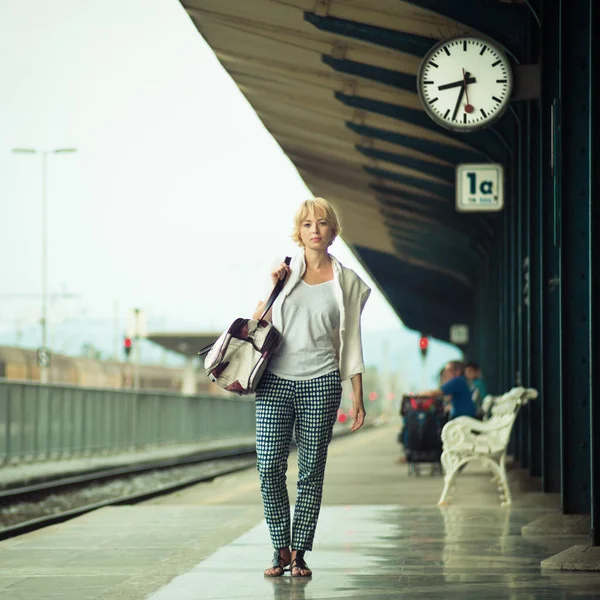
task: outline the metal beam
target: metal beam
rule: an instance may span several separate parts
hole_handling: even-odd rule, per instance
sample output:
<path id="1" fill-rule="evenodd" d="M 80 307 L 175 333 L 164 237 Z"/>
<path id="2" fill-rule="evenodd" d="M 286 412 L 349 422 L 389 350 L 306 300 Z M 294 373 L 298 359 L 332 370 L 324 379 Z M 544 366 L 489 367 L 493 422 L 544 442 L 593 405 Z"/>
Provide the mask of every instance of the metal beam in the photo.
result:
<path id="1" fill-rule="evenodd" d="M 494 215 L 487 218 L 479 215 L 460 215 L 454 211 L 454 204 L 445 206 L 443 202 L 421 195 L 403 191 L 378 183 L 370 183 L 369 187 L 380 194 L 392 198 L 407 199 L 418 202 L 428 209 L 432 209 L 435 214 L 443 213 L 442 217 L 453 224 L 454 229 L 459 229 L 464 228 L 467 235 L 476 242 L 479 242 L 483 248 L 488 249 L 493 242 L 494 234 L 494 225 L 497 223 L 499 215 Z M 378 196 L 378 199 L 383 199 Z"/>
<path id="2" fill-rule="evenodd" d="M 430 38 L 401 31 L 384 28 L 362 23 L 331 17 L 323 17 L 312 13 L 304 12 L 305 20 L 321 30 L 350 38 L 368 42 L 377 45 L 420 57 L 424 56 L 436 41 Z"/>
<path id="3" fill-rule="evenodd" d="M 443 268 L 454 271 L 463 272 L 466 277 L 472 278 L 472 274 L 481 266 L 482 260 L 477 254 L 461 243 L 452 241 L 452 236 L 447 235 L 447 231 L 443 227 L 438 225 L 428 230 L 420 240 L 406 236 L 407 229 L 405 224 L 396 218 L 391 218 L 384 212 L 384 222 L 388 228 L 393 242 L 412 246 L 413 252 L 417 252 L 420 257 L 428 261 L 435 261 Z"/>
<path id="4" fill-rule="evenodd" d="M 454 167 L 442 165 L 428 161 L 394 153 L 367 147 L 360 144 L 356 146 L 357 150 L 367 157 L 407 167 L 425 172 L 440 179 L 445 180 L 451 183 L 455 183 L 456 172 Z"/>
<path id="5" fill-rule="evenodd" d="M 464 249 L 471 255 L 477 256 L 478 247 L 475 242 L 471 243 L 471 239 L 467 234 L 452 227 L 442 218 L 437 218 L 434 222 L 426 221 L 407 220 L 407 214 L 419 214 L 412 209 L 408 209 L 400 204 L 394 204 L 378 198 L 382 206 L 381 213 L 389 226 L 397 230 L 413 232 L 419 229 L 426 237 L 419 240 L 428 247 L 435 246 L 439 248 L 449 246 L 457 249 Z M 440 260 L 444 260 L 443 255 Z"/>
<path id="6" fill-rule="evenodd" d="M 369 188 L 383 195 L 409 201 L 420 206 L 429 211 L 434 211 L 445 210 L 446 201 L 438 200 L 428 196 L 415 193 L 402 191 L 382 184 L 369 183 Z"/>
<path id="7" fill-rule="evenodd" d="M 474 162 L 480 162 L 487 157 L 480 151 L 474 148 L 463 148 L 446 145 L 431 141 L 423 138 L 419 138 L 396 132 L 350 122 L 346 122 L 347 127 L 362 137 L 376 139 L 429 154 L 447 162 L 465 163 Z"/>
<path id="8" fill-rule="evenodd" d="M 413 186 L 425 190 L 431 191 L 439 196 L 447 199 L 453 203 L 455 199 L 455 192 L 453 187 L 427 180 L 418 178 L 373 167 L 365 166 L 362 168 L 368 173 L 379 179 L 386 179 Z"/>
<path id="9" fill-rule="evenodd" d="M 522 4 L 476 0 L 462 0 L 458 2 L 450 2 L 446 0 L 410 0 L 411 4 L 430 10 L 455 22 L 464 24 L 473 29 L 480 31 L 504 45 L 509 51 L 522 61 L 526 55 L 527 47 L 527 28 L 529 15 L 528 8 Z"/>
<path id="10" fill-rule="evenodd" d="M 438 339 L 448 341 L 450 325 L 455 322 L 464 322 L 470 313 L 472 301 L 472 289 L 457 282 L 455 278 L 449 275 L 427 271 L 402 259 L 361 246 L 355 246 L 354 250 L 369 272 L 381 287 L 386 297 L 406 326 L 413 329 L 426 331 Z M 454 289 L 464 301 L 451 308 L 447 303 L 441 301 L 440 289 Z M 432 301 L 435 309 L 431 311 Z"/>
<path id="11" fill-rule="evenodd" d="M 400 220 L 404 220 L 411 226 L 415 225 L 412 221 L 416 220 L 419 215 L 425 218 L 423 220 L 419 219 L 431 233 L 437 229 L 443 231 L 443 235 L 447 236 L 451 240 L 456 244 L 478 252 L 480 256 L 484 256 L 488 252 L 485 243 L 488 240 L 482 236 L 473 236 L 477 232 L 467 224 L 458 220 L 456 214 L 449 211 L 441 211 L 431 212 L 428 208 L 420 210 L 414 207 L 414 204 L 403 204 L 402 196 L 394 199 L 381 196 L 377 196 L 378 202 L 389 209 L 399 209 L 404 212 L 409 211 L 416 216 L 414 220 L 406 221 L 406 216 L 395 216 L 387 210 L 386 217 L 393 217 Z"/>
<path id="12" fill-rule="evenodd" d="M 378 82 L 403 90 L 415 93 L 417 88 L 416 76 L 402 72 L 346 59 L 337 58 L 327 55 L 323 55 L 322 58 L 323 63 L 329 66 L 337 72 Z"/>
<path id="13" fill-rule="evenodd" d="M 336 92 L 334 97 L 347 106 L 378 114 L 409 123 L 440 134 L 469 146 L 483 155 L 490 160 L 503 163 L 505 148 L 503 135 L 490 129 L 472 132 L 466 134 L 444 130 L 430 119 L 422 110 L 405 107 L 368 98 Z"/>

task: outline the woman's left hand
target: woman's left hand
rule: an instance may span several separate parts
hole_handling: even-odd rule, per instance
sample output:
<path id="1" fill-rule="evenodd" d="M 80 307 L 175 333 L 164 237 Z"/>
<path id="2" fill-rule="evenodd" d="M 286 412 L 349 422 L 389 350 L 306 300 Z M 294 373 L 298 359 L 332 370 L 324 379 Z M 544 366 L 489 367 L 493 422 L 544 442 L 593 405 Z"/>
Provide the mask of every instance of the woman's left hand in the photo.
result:
<path id="1" fill-rule="evenodd" d="M 352 432 L 356 431 L 363 426 L 366 414 L 364 404 L 361 402 L 353 405 L 354 421 L 351 427 Z"/>

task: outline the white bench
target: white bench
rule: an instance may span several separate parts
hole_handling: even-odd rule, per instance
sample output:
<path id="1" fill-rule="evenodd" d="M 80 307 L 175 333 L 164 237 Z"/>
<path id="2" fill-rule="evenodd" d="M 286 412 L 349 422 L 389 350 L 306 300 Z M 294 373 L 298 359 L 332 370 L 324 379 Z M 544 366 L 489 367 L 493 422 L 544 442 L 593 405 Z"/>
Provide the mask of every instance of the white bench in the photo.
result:
<path id="1" fill-rule="evenodd" d="M 444 487 L 438 505 L 448 504 L 449 493 L 462 467 L 474 460 L 481 461 L 491 469 L 497 477 L 502 498 L 501 506 L 510 505 L 512 501 L 505 468 L 507 446 L 509 442 L 511 431 L 520 408 L 530 400 L 537 397 L 537 390 L 516 387 L 502 396 L 489 400 L 488 396 L 485 401 L 492 402 L 490 419 L 482 421 L 468 417 L 457 417 L 446 424 L 442 431 L 443 450 L 441 460 L 445 473 Z"/>

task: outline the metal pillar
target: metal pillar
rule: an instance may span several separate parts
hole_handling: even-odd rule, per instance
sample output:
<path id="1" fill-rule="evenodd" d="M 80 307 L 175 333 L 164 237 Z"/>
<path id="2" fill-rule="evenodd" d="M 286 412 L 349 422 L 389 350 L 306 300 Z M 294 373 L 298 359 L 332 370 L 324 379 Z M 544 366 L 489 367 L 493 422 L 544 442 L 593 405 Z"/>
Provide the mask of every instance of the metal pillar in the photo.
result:
<path id="1" fill-rule="evenodd" d="M 491 346 L 490 363 L 491 370 L 489 374 L 491 393 L 496 394 L 501 393 L 501 382 L 500 371 L 501 367 L 500 360 L 501 350 L 500 346 L 499 323 L 500 319 L 493 319 L 489 329 L 490 335 L 494 342 Z M 500 249 L 498 244 L 491 250 L 490 261 L 490 273 L 488 295 L 490 310 L 490 315 L 501 315 L 501 304 L 498 272 L 500 267 L 499 260 L 499 255 Z"/>
<path id="2" fill-rule="evenodd" d="M 529 287 L 528 326 L 526 330 L 528 334 L 529 385 L 539 391 L 538 401 L 529 403 L 530 472 L 532 476 L 542 476 L 542 459 L 544 448 L 544 437 L 542 433 L 542 422 L 544 390 L 544 371 L 542 358 L 543 340 L 543 303 L 542 298 L 543 288 L 542 241 L 542 228 L 543 224 L 540 179 L 540 160 L 539 109 L 538 105 L 529 105 L 528 110 L 528 124 L 526 129 L 529 133 L 526 153 L 527 157 L 526 169 L 529 192 L 528 212 L 526 230 L 528 234 L 529 250 Z"/>
<path id="3" fill-rule="evenodd" d="M 592 311 L 591 316 L 591 367 L 590 371 L 591 381 L 591 393 L 589 407 L 590 437 L 590 491 L 592 542 L 593 546 L 600 546 L 600 406 L 599 385 L 600 363 L 599 359 L 600 319 Z M 600 207 L 597 201 L 591 203 L 590 225 L 591 229 L 591 253 L 590 276 L 592 284 L 591 306 L 596 307 L 600 306 L 600 228 Z M 597 56 L 597 43 L 599 12 L 597 3 L 589 1 L 589 57 Z M 598 137 L 597 133 L 598 121 L 596 111 L 590 111 L 589 148 L 589 165 L 598 164 Z M 589 107 L 596 107 L 598 102 L 598 83 L 597 64 L 590 60 L 588 73 L 589 81 Z M 589 176 L 589 198 L 597 198 L 596 179 L 590 171 Z"/>
<path id="4" fill-rule="evenodd" d="M 506 389 L 510 389 L 520 384 L 518 370 L 518 353 L 519 337 L 517 333 L 518 325 L 518 279 L 520 271 L 518 263 L 518 239 L 517 234 L 519 205 L 520 201 L 519 193 L 518 166 L 519 155 L 518 148 L 518 134 L 513 137 L 515 149 L 513 155 L 508 158 L 511 184 L 511 196 L 509 204 L 505 209 L 507 220 L 506 224 L 508 241 L 507 249 L 508 277 L 506 284 L 508 295 L 508 329 L 507 333 L 508 353 L 508 377 Z M 522 435 L 521 437 L 522 423 L 521 415 L 519 415 L 512 432 L 512 452 L 519 465 L 523 467 Z"/>
<path id="5" fill-rule="evenodd" d="M 590 278 L 591 226 L 590 214 L 592 201 L 590 185 L 593 166 L 590 160 L 591 106 L 589 102 L 589 76 L 591 65 L 590 38 L 584 34 L 588 28 L 589 1 L 569 2 L 562 0 L 560 13 L 559 54 L 560 93 L 556 117 L 559 133 L 557 158 L 561 178 L 557 197 L 561 208 L 560 235 L 562 267 L 561 303 L 562 307 L 562 383 L 563 391 L 561 407 L 562 427 L 562 506 L 565 514 L 590 513 L 590 428 L 589 421 L 591 392 L 590 353 L 591 282 Z"/>
<path id="6" fill-rule="evenodd" d="M 543 407 L 542 434 L 545 440 L 542 468 L 542 488 L 544 492 L 559 492 L 561 488 L 561 389 L 561 351 L 562 347 L 561 328 L 560 231 L 560 207 L 556 202 L 560 176 L 560 162 L 557 155 L 558 148 L 557 107 L 556 102 L 559 91 L 558 57 L 559 13 L 560 0 L 547 0 L 541 4 L 542 31 L 541 36 L 541 93 L 540 108 L 541 154 L 541 200 L 540 207 L 542 215 L 542 267 L 543 279 L 541 283 L 543 344 L 542 349 L 544 392 L 539 400 Z"/>
<path id="7" fill-rule="evenodd" d="M 519 201 L 517 212 L 517 237 L 518 245 L 517 260 L 517 292 L 515 296 L 515 301 L 517 309 L 517 328 L 516 332 L 518 353 L 517 360 L 517 366 L 520 384 L 527 388 L 530 384 L 530 379 L 528 365 L 526 359 L 528 355 L 528 348 L 526 331 L 529 331 L 528 309 L 524 299 L 525 273 L 529 271 L 528 262 L 529 261 L 527 240 L 528 234 L 527 207 L 530 202 L 525 183 L 526 179 L 524 172 L 526 165 L 526 157 L 525 153 L 527 132 L 526 128 L 527 124 L 526 117 L 527 111 L 525 106 L 518 106 L 517 111 L 519 118 L 519 128 L 518 132 L 519 140 L 518 171 Z M 528 404 L 518 413 L 521 420 L 521 447 L 522 457 L 521 464 L 523 468 L 530 468 L 530 441 L 529 436 L 530 408 Z"/>

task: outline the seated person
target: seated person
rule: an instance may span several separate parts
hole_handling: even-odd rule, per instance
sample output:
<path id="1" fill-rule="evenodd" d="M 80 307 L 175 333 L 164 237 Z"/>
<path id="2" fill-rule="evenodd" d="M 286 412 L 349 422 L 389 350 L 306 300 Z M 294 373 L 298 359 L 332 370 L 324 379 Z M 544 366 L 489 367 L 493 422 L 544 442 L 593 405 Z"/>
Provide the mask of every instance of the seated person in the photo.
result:
<path id="1" fill-rule="evenodd" d="M 448 401 L 449 417 L 451 419 L 461 416 L 475 417 L 476 411 L 475 404 L 472 399 L 472 393 L 469 387 L 467 380 L 464 375 L 464 365 L 459 361 L 450 361 L 446 365 L 443 371 L 442 383 L 438 389 L 425 391 L 414 394 L 415 397 L 449 396 L 450 400 Z"/>
<path id="2" fill-rule="evenodd" d="M 487 392 L 484 381 L 483 381 L 481 368 L 475 362 L 470 362 L 465 365 L 465 376 L 469 384 L 472 393 L 472 397 L 475 404 L 478 418 L 483 418 L 483 412 L 482 403 L 487 394 Z"/>

